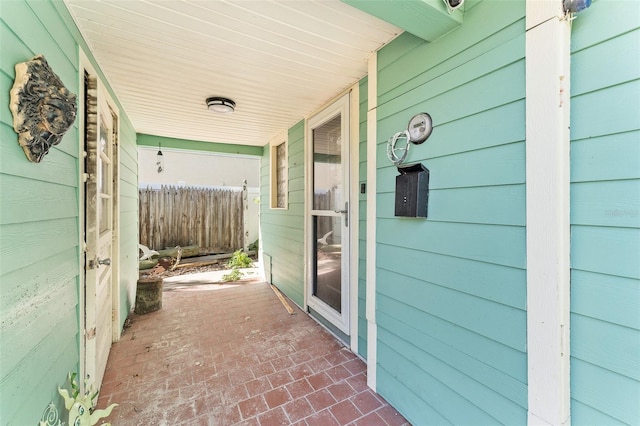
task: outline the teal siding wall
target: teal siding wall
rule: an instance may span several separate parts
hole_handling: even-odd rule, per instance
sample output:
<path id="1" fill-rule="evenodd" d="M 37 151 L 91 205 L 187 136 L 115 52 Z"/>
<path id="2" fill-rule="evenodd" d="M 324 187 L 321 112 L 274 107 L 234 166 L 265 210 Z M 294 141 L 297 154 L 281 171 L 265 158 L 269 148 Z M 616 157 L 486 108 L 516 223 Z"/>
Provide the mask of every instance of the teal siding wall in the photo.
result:
<path id="1" fill-rule="evenodd" d="M 272 257 L 272 282 L 276 286 L 299 306 L 303 306 L 304 302 L 304 191 L 305 187 L 304 176 L 304 120 L 288 130 L 288 176 L 289 180 L 288 209 L 271 209 L 269 188 L 270 184 L 270 145 L 265 145 L 261 165 L 261 196 L 260 210 L 261 242 L 263 251 Z"/>
<path id="2" fill-rule="evenodd" d="M 431 44 L 405 33 L 378 52 L 377 164 L 377 301 L 378 343 L 377 390 L 414 424 L 526 424 L 527 416 L 525 185 L 525 1 L 502 2 L 486 1 L 467 5 L 463 26 Z M 405 129 L 410 116 L 423 110 L 431 113 L 435 126 L 432 137 L 422 145 L 412 146 L 406 163 L 421 162 L 431 171 L 428 220 L 394 217 L 395 177 L 398 171 L 386 157 L 386 140 L 396 132 Z"/>
<path id="3" fill-rule="evenodd" d="M 262 156 L 264 148 L 256 146 L 240 145 L 235 145 L 224 143 L 216 143 L 170 138 L 144 134 L 137 134 L 137 146 L 158 147 L 159 142 L 165 148 L 174 148 L 184 150 L 233 154 Z"/>
<path id="4" fill-rule="evenodd" d="M 571 69 L 571 264 L 571 411 L 573 424 L 640 424 L 640 60 L 640 7 L 639 3 L 596 1 L 573 22 Z"/>
<path id="5" fill-rule="evenodd" d="M 65 383 L 68 372 L 79 370 L 79 290 L 81 270 L 79 240 L 79 140 L 78 119 L 59 145 L 53 148 L 40 164 L 30 163 L 18 145 L 9 108 L 9 92 L 15 77 L 14 65 L 43 53 L 51 66 L 70 90 L 78 95 L 79 79 L 78 42 L 88 51 L 62 2 L 39 1 L 35 2 L 9 1 L 0 6 L 0 38 L 1 42 L 0 73 L 0 255 L 0 424 L 17 425 L 36 424 L 49 402 L 54 401 L 63 410 L 56 387 Z M 134 131 L 123 113 L 121 117 L 121 194 L 121 233 L 126 233 L 121 242 L 121 295 L 123 315 L 128 313 L 137 277 L 137 209 L 137 189 L 137 162 Z"/>
<path id="6" fill-rule="evenodd" d="M 359 193 L 359 244 L 358 279 L 358 354 L 366 359 L 367 357 L 367 333 L 366 304 L 366 268 L 367 256 L 366 247 L 367 193 Z M 367 182 L 367 122 L 368 100 L 368 77 L 360 80 L 359 89 L 359 143 L 358 141 L 359 168 L 357 176 L 360 184 Z"/>
<path id="7" fill-rule="evenodd" d="M 138 249 L 139 236 L 138 185 L 138 164 L 135 129 L 124 114 L 121 108 L 120 122 L 119 187 L 120 192 L 119 203 L 120 220 L 119 229 L 119 248 L 120 252 L 119 265 L 120 303 L 120 316 L 119 321 L 121 331 L 127 317 L 133 309 L 135 301 L 135 294 L 139 272 Z"/>

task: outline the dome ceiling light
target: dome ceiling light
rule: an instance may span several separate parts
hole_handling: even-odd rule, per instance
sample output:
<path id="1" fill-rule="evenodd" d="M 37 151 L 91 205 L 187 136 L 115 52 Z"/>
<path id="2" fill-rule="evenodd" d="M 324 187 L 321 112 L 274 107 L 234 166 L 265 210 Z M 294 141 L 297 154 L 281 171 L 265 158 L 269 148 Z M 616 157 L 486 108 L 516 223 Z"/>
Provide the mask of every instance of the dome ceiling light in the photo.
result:
<path id="1" fill-rule="evenodd" d="M 210 97 L 206 99 L 206 103 L 209 110 L 217 113 L 224 114 L 228 114 L 233 112 L 235 108 L 236 104 L 233 100 L 227 98 L 221 97 Z"/>

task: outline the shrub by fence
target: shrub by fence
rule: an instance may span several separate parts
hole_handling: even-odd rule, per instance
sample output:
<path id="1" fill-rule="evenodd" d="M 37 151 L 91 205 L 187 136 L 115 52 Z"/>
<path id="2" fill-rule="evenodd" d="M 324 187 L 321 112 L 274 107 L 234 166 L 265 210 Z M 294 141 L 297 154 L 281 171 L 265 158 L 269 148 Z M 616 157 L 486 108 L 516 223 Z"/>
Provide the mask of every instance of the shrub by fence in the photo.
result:
<path id="1" fill-rule="evenodd" d="M 230 252 L 243 247 L 243 190 L 214 189 L 162 186 L 160 190 L 148 188 L 139 190 L 139 223 L 140 243 L 157 250 L 169 247 L 197 245 L 210 253 L 217 252 Z"/>

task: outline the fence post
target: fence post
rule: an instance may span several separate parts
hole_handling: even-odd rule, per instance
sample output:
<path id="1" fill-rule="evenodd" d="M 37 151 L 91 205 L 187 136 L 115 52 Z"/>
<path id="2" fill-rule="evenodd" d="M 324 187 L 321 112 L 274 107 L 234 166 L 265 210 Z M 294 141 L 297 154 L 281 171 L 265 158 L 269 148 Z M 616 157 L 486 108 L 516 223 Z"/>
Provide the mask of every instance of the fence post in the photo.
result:
<path id="1" fill-rule="evenodd" d="M 246 253 L 248 250 L 249 240 L 248 211 L 249 206 L 248 203 L 248 194 L 247 181 L 248 180 L 244 179 L 242 189 L 242 198 L 243 220 L 242 232 L 243 244 L 243 248 Z"/>

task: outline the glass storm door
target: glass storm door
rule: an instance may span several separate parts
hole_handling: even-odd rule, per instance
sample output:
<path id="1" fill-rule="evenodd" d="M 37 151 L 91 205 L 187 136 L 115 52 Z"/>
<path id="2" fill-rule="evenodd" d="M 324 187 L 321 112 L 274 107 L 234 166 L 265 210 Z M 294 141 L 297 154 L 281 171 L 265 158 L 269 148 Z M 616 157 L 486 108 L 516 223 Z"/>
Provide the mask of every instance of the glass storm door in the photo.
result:
<path id="1" fill-rule="evenodd" d="M 308 126 L 312 169 L 311 175 L 310 217 L 308 231 L 310 235 L 310 275 L 308 293 L 308 306 L 343 332 L 349 335 L 349 204 L 349 95 L 346 95 L 321 113 L 311 119 Z"/>

